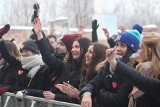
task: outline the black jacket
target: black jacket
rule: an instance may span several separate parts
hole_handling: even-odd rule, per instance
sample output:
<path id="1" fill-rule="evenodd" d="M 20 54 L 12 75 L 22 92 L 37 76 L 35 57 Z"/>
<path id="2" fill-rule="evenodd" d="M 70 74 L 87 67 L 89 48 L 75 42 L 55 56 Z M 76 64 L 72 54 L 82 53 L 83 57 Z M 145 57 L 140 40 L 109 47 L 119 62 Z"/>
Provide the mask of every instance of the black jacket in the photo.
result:
<path id="1" fill-rule="evenodd" d="M 141 90 L 145 92 L 145 94 L 141 97 L 137 99 L 137 107 L 160 107 L 160 91 L 159 93 L 160 87 L 160 80 L 155 79 L 148 77 L 145 76 L 139 72 L 138 72 L 135 70 L 129 67 L 123 63 L 119 61 L 118 60 L 117 66 L 115 72 L 123 78 L 128 81 L 135 86 Z"/>
<path id="2" fill-rule="evenodd" d="M 69 96 L 65 94 L 60 92 L 55 86 L 55 84 L 62 84 L 64 82 L 68 82 L 68 80 L 70 84 L 75 87 L 78 88 L 78 86 L 80 82 L 80 70 L 77 63 L 73 61 L 65 63 L 61 60 L 56 57 L 54 53 L 53 55 L 52 52 L 51 52 L 46 39 L 44 38 L 42 38 L 42 39 L 38 41 L 38 45 L 42 56 L 43 61 L 47 64 L 56 76 L 52 78 L 55 80 L 54 84 L 52 84 L 52 86 L 51 91 L 56 94 L 55 96 L 55 100 L 70 102 L 72 102 L 77 103 L 74 101 L 76 100 L 69 97 Z"/>
<path id="3" fill-rule="evenodd" d="M 9 86 L 7 85 L 11 86 L 10 85 L 14 86 L 18 86 L 18 79 L 17 70 L 15 70 L 12 66 L 8 65 L 4 66 L 4 67 L 0 69 L 0 87 L 3 86 Z"/>
<path id="4" fill-rule="evenodd" d="M 44 70 L 40 73 L 39 74 L 41 78 L 38 79 L 38 83 L 42 84 L 40 83 L 46 84 L 42 87 L 45 87 L 40 91 L 37 92 L 40 93 L 38 92 L 43 92 L 43 89 L 44 90 L 48 90 L 51 89 L 51 88 L 59 76 L 59 73 L 56 72 L 51 69 L 53 67 L 50 67 L 46 65 L 42 68 L 46 69 Z M 42 32 L 43 38 L 45 38 L 47 43 L 46 45 L 48 46 L 52 54 L 56 56 L 58 59 L 63 60 L 64 56 L 59 54 L 58 55 L 55 48 L 54 50 L 54 47 L 49 43 L 49 39 L 45 36 L 44 32 Z M 36 44 L 38 45 L 38 39 L 34 30 L 33 28 L 32 30 L 34 34 L 34 38 L 35 36 L 34 40 L 36 40 Z M 33 95 L 34 97 L 34 92 L 32 91 L 31 90 L 31 95 Z M 36 97 L 37 95 L 40 96 L 37 94 L 35 94 Z M 34 88 L 33 90 L 35 91 Z"/>
<path id="5" fill-rule="evenodd" d="M 115 74 L 113 74 L 110 72 L 110 68 L 109 65 L 107 65 L 104 71 L 100 73 L 84 87 L 81 91 L 80 95 L 81 97 L 84 92 L 88 91 L 92 93 L 92 98 L 96 97 L 97 96 L 96 100 L 98 100 L 98 101 L 102 107 L 127 107 L 128 105 L 128 96 L 131 91 L 132 91 L 132 87 L 129 83 L 125 81 Z"/>
<path id="6" fill-rule="evenodd" d="M 42 76 L 44 75 L 41 75 L 44 71 L 43 72 L 44 68 L 42 65 L 41 67 L 38 71 L 36 75 L 35 75 L 33 79 L 32 79 L 28 77 L 27 76 L 27 75 L 29 71 L 30 70 L 23 69 L 22 66 L 21 61 L 20 61 L 13 56 L 9 54 L 9 53 L 6 48 L 4 41 L 1 41 L 0 44 L 0 48 L 2 57 L 12 66 L 17 70 L 18 78 L 18 85 L 20 86 L 16 88 L 19 89 L 19 87 L 26 88 L 37 89 L 43 89 L 44 85 L 45 85 L 45 81 Z M 14 89 L 16 89 L 15 87 Z"/>
<path id="7" fill-rule="evenodd" d="M 114 48 L 116 44 L 116 43 L 111 37 L 107 39 L 108 43 L 110 46 L 110 48 Z"/>

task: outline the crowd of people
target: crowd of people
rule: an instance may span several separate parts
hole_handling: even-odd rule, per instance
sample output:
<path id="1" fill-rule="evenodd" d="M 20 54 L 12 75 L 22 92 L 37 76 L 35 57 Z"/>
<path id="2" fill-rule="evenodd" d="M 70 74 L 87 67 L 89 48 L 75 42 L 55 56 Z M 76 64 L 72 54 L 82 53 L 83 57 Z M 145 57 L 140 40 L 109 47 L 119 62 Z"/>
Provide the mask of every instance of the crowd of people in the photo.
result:
<path id="1" fill-rule="evenodd" d="M 40 18 L 35 18 L 32 23 L 33 27 L 33 34 L 25 41 L 21 45 L 19 51 L 13 40 L 4 40 L 3 37 L 10 29 L 9 23 L 0 29 L 0 95 L 6 92 L 15 92 L 17 99 L 22 99 L 17 95 L 20 92 L 25 95 L 35 96 L 47 99 L 79 104 L 83 107 L 160 107 L 160 67 L 160 34 L 156 32 L 152 32 L 142 36 L 143 28 L 141 25 L 137 24 L 133 25 L 132 29 L 126 30 L 122 26 L 120 33 L 111 37 L 109 35 L 109 31 L 105 28 L 102 29 L 107 39 L 106 45 L 99 43 L 97 33 L 96 31 L 98 27 L 96 19 L 92 21 L 92 40 L 89 39 L 82 36 L 82 31 L 74 34 L 64 34 L 61 38 L 57 39 L 55 35 L 50 35 L 46 36 L 42 29 L 42 24 Z"/>

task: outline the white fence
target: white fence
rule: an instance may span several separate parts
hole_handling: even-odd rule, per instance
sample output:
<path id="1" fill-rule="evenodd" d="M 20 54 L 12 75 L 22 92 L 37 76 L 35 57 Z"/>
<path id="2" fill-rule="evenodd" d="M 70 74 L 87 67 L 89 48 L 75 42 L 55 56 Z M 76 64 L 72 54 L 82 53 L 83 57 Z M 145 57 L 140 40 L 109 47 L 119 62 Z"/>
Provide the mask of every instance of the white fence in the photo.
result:
<path id="1" fill-rule="evenodd" d="M 43 98 L 41 98 L 30 96 L 25 96 L 23 100 L 22 101 L 18 101 L 15 97 L 15 94 L 11 93 L 7 93 L 9 92 L 6 93 L 1 96 L 0 103 L 0 107 L 79 107 L 81 106 L 77 104 L 73 104 L 59 101 L 51 100 L 47 100 Z"/>

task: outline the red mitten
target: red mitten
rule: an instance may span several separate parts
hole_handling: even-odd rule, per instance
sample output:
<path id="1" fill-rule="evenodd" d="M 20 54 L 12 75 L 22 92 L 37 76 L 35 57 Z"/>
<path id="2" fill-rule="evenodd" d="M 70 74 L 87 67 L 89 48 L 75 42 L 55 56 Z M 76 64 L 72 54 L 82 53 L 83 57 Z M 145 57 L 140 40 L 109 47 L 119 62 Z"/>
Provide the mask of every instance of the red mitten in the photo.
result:
<path id="1" fill-rule="evenodd" d="M 8 86 L 3 86 L 5 87 L 1 87 L 0 90 L 0 95 L 1 95 L 6 92 L 9 91 L 10 87 Z"/>
<path id="2" fill-rule="evenodd" d="M 10 26 L 11 25 L 7 24 L 2 28 L 0 30 L 0 38 L 2 38 L 2 36 L 10 30 Z"/>

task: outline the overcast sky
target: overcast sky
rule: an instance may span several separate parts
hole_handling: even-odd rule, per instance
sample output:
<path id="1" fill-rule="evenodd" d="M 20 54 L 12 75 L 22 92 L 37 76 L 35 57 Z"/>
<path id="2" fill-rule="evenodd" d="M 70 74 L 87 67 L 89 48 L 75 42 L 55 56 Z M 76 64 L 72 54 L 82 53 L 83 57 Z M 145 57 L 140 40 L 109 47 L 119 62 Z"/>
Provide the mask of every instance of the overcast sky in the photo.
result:
<path id="1" fill-rule="evenodd" d="M 158 0 L 114 0 L 116 4 L 118 4 L 119 5 L 115 5 L 116 10 L 117 9 L 115 13 L 117 16 L 118 22 L 120 23 L 124 23 L 130 26 L 129 24 L 133 25 L 133 23 L 139 23 L 143 25 L 148 24 L 155 24 L 159 26 L 160 26 L 160 10 L 159 12 L 160 6 L 160 1 Z M 31 3 L 38 1 L 39 4 L 40 2 L 41 10 L 41 16 L 45 15 L 45 17 L 47 20 L 51 20 L 54 18 L 49 16 L 51 15 L 47 13 L 49 12 L 45 10 L 48 8 L 45 4 L 50 2 L 53 1 L 57 2 L 57 4 L 55 7 L 53 6 L 51 7 L 55 8 L 56 8 L 56 16 L 63 16 L 64 14 L 60 12 L 63 10 L 65 10 L 65 7 L 62 6 L 62 3 L 66 1 L 69 2 L 72 0 L 29 0 L 27 1 L 31 1 Z M 7 23 L 9 23 L 5 21 L 4 23 L 3 23 L 4 19 L 3 19 L 5 14 L 10 13 L 11 13 L 11 16 L 16 13 L 11 12 L 13 13 L 9 12 L 12 11 L 10 7 L 12 7 L 14 3 L 20 1 L 24 1 L 22 0 L 1 0 L 0 7 L 1 12 L 0 13 L 0 24 L 2 24 Z M 105 5 L 103 5 L 107 8 L 110 6 L 110 2 L 107 3 L 109 6 Z M 102 1 L 104 0 L 96 0 L 98 4 L 98 2 Z M 14 16 L 10 18 L 12 18 L 12 20 L 14 20 Z M 87 5 L 94 5 L 91 3 Z M 113 1 L 113 0 L 109 0 L 111 1 Z M 6 17 L 5 17 L 6 19 L 8 18 Z M 102 4 L 104 4 L 103 2 Z M 18 10 L 17 12 L 19 12 Z M 98 7 L 97 8 L 98 10 Z M 32 15 L 32 12 L 31 13 Z"/>

